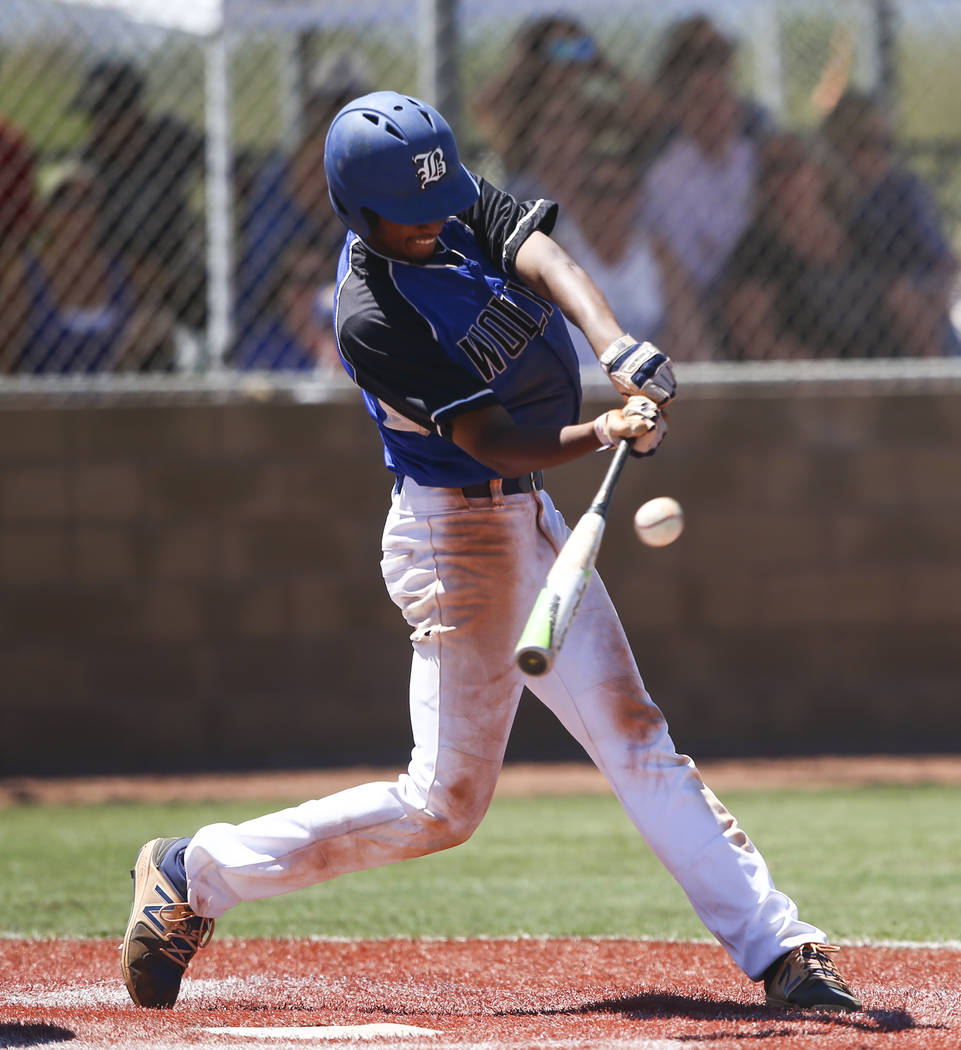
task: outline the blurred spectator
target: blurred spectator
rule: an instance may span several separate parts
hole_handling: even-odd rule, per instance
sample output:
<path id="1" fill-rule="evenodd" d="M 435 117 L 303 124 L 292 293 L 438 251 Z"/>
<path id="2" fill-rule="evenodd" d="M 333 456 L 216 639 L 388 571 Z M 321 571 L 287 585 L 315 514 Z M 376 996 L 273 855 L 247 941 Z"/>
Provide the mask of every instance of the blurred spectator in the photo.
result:
<path id="1" fill-rule="evenodd" d="M 597 41 L 575 18 L 552 15 L 527 21 L 516 36 L 504 70 L 481 87 L 473 102 L 474 113 L 485 138 L 504 163 L 506 185 L 516 180 L 525 180 L 565 204 L 565 193 L 557 191 L 559 181 L 596 133 L 612 123 L 630 129 L 632 141 L 643 144 L 645 152 L 637 154 L 640 165 L 654 152 L 664 134 L 663 111 L 659 95 L 648 85 L 627 75 L 605 57 Z"/>
<path id="2" fill-rule="evenodd" d="M 202 243 L 202 225 L 195 220 L 190 203 L 191 183 L 202 175 L 204 164 L 204 138 L 186 124 L 168 115 L 152 116 L 145 107 L 145 79 L 135 67 L 125 62 L 102 61 L 91 68 L 74 101 L 74 109 L 88 118 L 88 135 L 82 158 L 96 171 L 103 189 L 103 228 L 107 250 L 128 267 L 138 303 L 171 309 L 181 323 L 195 330 L 203 328 L 206 309 L 205 272 Z"/>
<path id="3" fill-rule="evenodd" d="M 228 359 L 232 366 L 242 370 L 290 370 L 301 371 L 339 367 L 332 322 L 334 284 L 329 277 L 329 258 L 325 252 L 317 248 L 309 237 L 300 234 L 290 242 L 271 272 L 269 290 L 260 313 L 243 332 Z"/>
<path id="4" fill-rule="evenodd" d="M 892 356 L 900 349 L 883 309 L 877 271 L 860 257 L 850 237 L 826 202 L 826 180 L 819 162 L 803 141 L 795 136 L 784 134 L 771 137 L 760 154 L 758 215 L 733 252 L 720 288 L 719 310 L 724 336 L 724 356 L 735 359 L 854 357 Z"/>
<path id="5" fill-rule="evenodd" d="M 596 39 L 574 18 L 552 15 L 528 20 L 516 36 L 504 70 L 485 84 L 474 99 L 474 110 L 483 133 L 504 164 L 503 186 L 519 199 L 550 197 L 561 204 L 555 238 L 591 271 L 624 324 L 643 339 L 664 331 L 671 289 L 666 286 L 662 244 L 654 244 L 641 224 L 638 189 L 642 169 L 662 142 L 665 128 L 660 97 L 649 85 L 626 75 L 605 57 Z M 596 358 L 580 331 L 571 329 L 581 362 L 587 368 L 596 366 Z M 686 356 L 679 342 L 674 346 L 679 356 Z M 693 331 L 695 310 L 688 331 Z"/>
<path id="6" fill-rule="evenodd" d="M 959 264 L 942 226 L 934 200 L 920 179 L 896 161 L 893 127 L 881 103 L 871 95 L 848 90 L 822 124 L 822 135 L 833 157 L 832 200 L 859 253 L 883 280 L 886 311 L 906 354 L 918 356 L 959 352 L 959 340 L 949 318 L 950 303 Z"/>
<path id="7" fill-rule="evenodd" d="M 338 256 L 344 241 L 344 229 L 330 202 L 323 162 L 324 143 L 330 122 L 342 106 L 369 89 L 346 59 L 335 54 L 318 76 L 316 86 L 304 102 L 300 139 L 290 155 L 278 151 L 268 157 L 254 181 L 247 198 L 247 210 L 240 220 L 241 240 L 238 287 L 238 321 L 242 329 L 252 324 L 275 296 L 277 280 L 274 272 L 292 239 L 311 238 L 315 248 L 324 258 L 325 282 L 335 281 Z"/>
<path id="8" fill-rule="evenodd" d="M 675 132 L 647 173 L 644 183 L 645 213 L 649 226 L 666 240 L 699 290 L 710 290 L 753 214 L 760 137 L 770 129 L 766 115 L 756 106 L 738 97 L 733 82 L 734 43 L 720 33 L 708 18 L 698 15 L 677 23 L 667 37 L 656 81 L 675 119 Z"/>
<path id="9" fill-rule="evenodd" d="M 662 239 L 646 230 L 642 217 L 637 155 L 625 134 L 614 132 L 607 145 L 601 135 L 571 170 L 572 182 L 577 188 L 566 209 L 562 210 L 553 234 L 573 258 L 590 272 L 625 329 L 640 339 L 651 339 L 676 360 L 704 359 L 713 356 L 708 326 L 695 292 Z M 570 327 L 582 366 L 597 366 L 596 357 L 580 330 Z"/>
<path id="10" fill-rule="evenodd" d="M 23 251 L 34 221 L 35 168 L 32 152 L 22 131 L 0 118 L 0 371 L 6 371 L 24 350 L 28 304 Z"/>
<path id="11" fill-rule="evenodd" d="M 23 254 L 28 301 L 27 342 L 12 367 L 16 372 L 53 373 L 169 369 L 173 356 L 173 318 L 139 307 L 123 262 L 105 248 L 99 227 L 103 206 L 101 186 L 93 173 L 78 167 L 56 181 L 40 208 L 33 244 Z"/>

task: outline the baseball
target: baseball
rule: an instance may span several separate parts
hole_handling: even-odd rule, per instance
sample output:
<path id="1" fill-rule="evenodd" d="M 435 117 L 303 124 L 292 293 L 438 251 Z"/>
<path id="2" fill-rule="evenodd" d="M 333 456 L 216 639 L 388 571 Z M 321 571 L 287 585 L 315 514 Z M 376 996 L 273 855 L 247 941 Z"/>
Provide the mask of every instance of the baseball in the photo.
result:
<path id="1" fill-rule="evenodd" d="M 680 504 L 672 497 L 658 497 L 648 501 L 639 507 L 634 516 L 634 525 L 637 535 L 642 542 L 649 546 L 660 547 L 673 543 L 680 535 L 684 527 L 684 515 Z"/>

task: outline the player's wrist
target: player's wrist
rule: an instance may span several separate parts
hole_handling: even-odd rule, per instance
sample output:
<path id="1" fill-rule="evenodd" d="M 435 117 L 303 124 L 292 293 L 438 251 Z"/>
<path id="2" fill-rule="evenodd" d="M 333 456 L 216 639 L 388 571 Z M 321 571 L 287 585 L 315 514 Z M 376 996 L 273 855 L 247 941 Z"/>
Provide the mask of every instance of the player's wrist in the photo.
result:
<path id="1" fill-rule="evenodd" d="M 599 450 L 610 448 L 615 444 L 615 440 L 611 431 L 609 421 L 610 409 L 596 418 L 593 423 L 593 428 L 595 436 L 599 444 Z"/>
<path id="2" fill-rule="evenodd" d="M 634 348 L 638 345 L 638 341 L 630 334 L 625 332 L 609 344 L 599 356 L 599 361 L 609 371 L 625 352 Z"/>

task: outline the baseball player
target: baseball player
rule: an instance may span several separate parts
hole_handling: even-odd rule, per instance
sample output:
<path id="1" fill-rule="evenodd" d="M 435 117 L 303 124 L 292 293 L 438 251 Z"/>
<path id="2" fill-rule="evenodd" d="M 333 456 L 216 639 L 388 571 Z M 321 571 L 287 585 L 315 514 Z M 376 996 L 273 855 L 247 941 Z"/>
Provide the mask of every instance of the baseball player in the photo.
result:
<path id="1" fill-rule="evenodd" d="M 526 681 L 512 658 L 517 638 L 568 530 L 542 485 L 541 471 L 629 438 L 637 455 L 653 454 L 667 430 L 663 408 L 676 394 L 671 363 L 661 352 L 623 332 L 593 282 L 549 237 L 558 206 L 546 200 L 519 203 L 463 167 L 450 126 L 430 104 L 381 90 L 347 104 L 332 121 L 324 152 L 331 199 L 348 232 L 339 268 L 335 324 L 340 355 L 380 433 L 394 486 L 383 538 L 382 570 L 388 592 L 410 625 L 413 656 L 409 703 L 415 744 L 408 769 L 393 782 L 371 783 L 236 825 L 213 823 L 188 838 L 156 838 L 141 848 L 134 871 L 134 900 L 121 955 L 129 995 L 141 1006 L 172 1007 L 188 962 L 209 938 L 216 918 L 238 903 L 282 894 L 345 874 L 445 849 L 466 841 L 483 817 L 492 798 L 522 688 L 527 685 L 557 716 L 600 769 L 640 833 L 685 891 L 701 920 L 751 979 L 764 981 L 769 1005 L 856 1011 L 860 1005 L 838 971 L 822 931 L 799 919 L 796 904 L 775 888 L 763 858 L 686 757 L 677 753 L 660 710 L 646 692 L 621 624 L 601 581 L 594 577 L 551 673 Z M 594 420 L 580 422 L 579 369 L 564 317 L 582 329 L 623 401 Z"/>

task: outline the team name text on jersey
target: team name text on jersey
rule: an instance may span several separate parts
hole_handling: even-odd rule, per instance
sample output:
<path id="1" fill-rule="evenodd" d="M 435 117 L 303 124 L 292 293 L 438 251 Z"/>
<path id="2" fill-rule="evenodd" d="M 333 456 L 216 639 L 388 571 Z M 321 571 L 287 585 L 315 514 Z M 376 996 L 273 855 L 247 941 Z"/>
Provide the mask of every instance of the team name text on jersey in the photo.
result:
<path id="1" fill-rule="evenodd" d="M 493 295 L 464 335 L 456 344 L 468 357 L 484 380 L 489 382 L 496 373 L 502 373 L 507 366 L 507 359 L 515 359 L 532 339 L 542 334 L 554 308 L 547 302 L 511 281 L 508 286 L 513 295 L 524 296 L 538 308 L 540 316 L 534 317 L 508 298 Z"/>

